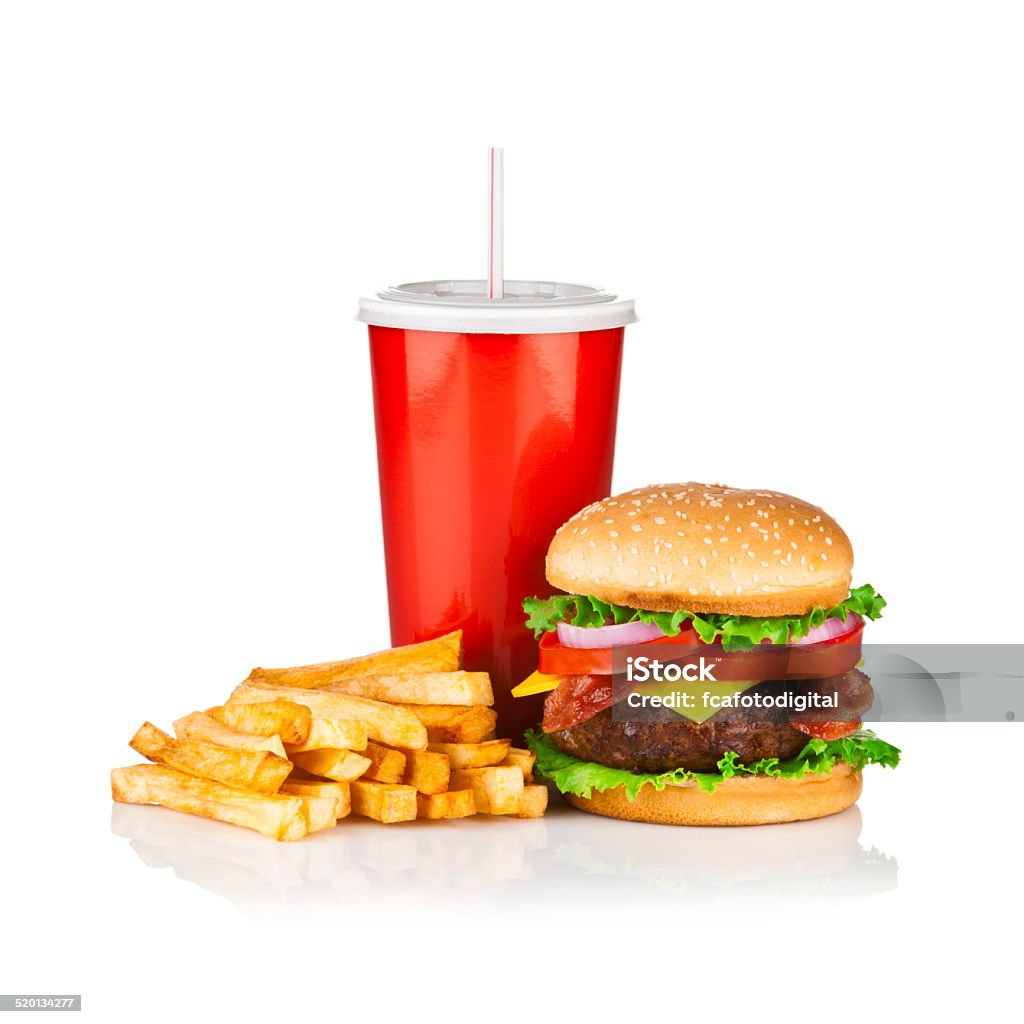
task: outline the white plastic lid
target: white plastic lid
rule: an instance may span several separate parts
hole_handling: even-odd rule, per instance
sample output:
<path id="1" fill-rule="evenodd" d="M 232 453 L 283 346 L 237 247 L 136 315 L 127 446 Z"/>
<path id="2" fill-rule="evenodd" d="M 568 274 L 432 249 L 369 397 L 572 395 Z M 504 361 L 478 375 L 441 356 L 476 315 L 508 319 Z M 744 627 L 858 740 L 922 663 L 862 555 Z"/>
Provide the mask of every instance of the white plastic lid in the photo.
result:
<path id="1" fill-rule="evenodd" d="M 505 281 L 503 299 L 488 299 L 485 280 L 440 280 L 401 284 L 379 292 L 376 298 L 361 298 L 357 320 L 379 326 L 447 332 L 513 334 L 565 333 L 620 327 L 635 321 L 634 301 L 622 299 L 602 289 L 576 284 L 534 281 Z"/>

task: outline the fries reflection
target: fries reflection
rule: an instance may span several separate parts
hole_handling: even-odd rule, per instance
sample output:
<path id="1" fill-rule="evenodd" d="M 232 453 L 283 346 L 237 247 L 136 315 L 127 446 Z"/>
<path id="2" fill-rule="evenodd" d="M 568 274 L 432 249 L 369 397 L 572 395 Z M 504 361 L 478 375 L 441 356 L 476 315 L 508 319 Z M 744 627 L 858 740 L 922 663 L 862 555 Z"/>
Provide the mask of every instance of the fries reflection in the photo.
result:
<path id="1" fill-rule="evenodd" d="M 896 858 L 860 844 L 861 816 L 857 806 L 829 818 L 781 826 L 682 829 L 608 821 L 572 811 L 557 804 L 547 818 L 527 820 L 491 818 L 384 826 L 350 818 L 340 826 L 297 843 L 273 843 L 254 833 L 154 807 L 114 805 L 111 831 L 128 840 L 136 855 L 150 868 L 171 868 L 175 874 L 225 898 L 248 916 L 264 920 L 330 918 L 387 910 L 389 894 L 402 894 L 400 913 L 504 902 L 526 908 L 534 901 L 616 900 L 659 901 L 678 893 L 690 900 L 802 900 L 834 904 L 865 898 L 897 887 Z"/>

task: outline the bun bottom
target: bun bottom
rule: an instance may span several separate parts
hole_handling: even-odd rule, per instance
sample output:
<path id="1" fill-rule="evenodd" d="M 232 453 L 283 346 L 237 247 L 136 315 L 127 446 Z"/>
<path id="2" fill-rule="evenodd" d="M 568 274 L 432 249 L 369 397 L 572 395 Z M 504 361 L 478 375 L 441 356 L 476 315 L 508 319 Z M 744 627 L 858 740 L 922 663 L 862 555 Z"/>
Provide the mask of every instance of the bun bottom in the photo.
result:
<path id="1" fill-rule="evenodd" d="M 710 795 L 693 782 L 667 786 L 660 792 L 649 785 L 644 786 L 633 801 L 629 801 L 622 787 L 594 793 L 588 799 L 566 793 L 564 797 L 572 806 L 588 812 L 618 819 L 670 825 L 719 826 L 756 825 L 813 819 L 837 813 L 853 805 L 862 792 L 862 775 L 843 763 L 835 765 L 831 774 L 807 775 L 800 779 L 760 777 L 732 778 L 721 782 Z"/>

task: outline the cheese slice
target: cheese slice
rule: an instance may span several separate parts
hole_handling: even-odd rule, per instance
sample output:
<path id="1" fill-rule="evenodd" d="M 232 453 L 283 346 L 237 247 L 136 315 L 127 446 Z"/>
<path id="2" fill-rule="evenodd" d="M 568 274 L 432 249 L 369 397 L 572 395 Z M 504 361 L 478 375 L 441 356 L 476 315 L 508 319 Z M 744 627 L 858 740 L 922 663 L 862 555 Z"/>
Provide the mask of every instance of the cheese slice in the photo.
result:
<path id="1" fill-rule="evenodd" d="M 697 724 L 701 724 L 722 709 L 710 703 L 706 706 L 702 696 L 708 692 L 713 699 L 720 700 L 729 697 L 733 697 L 756 685 L 757 681 L 722 680 L 697 682 L 663 681 L 646 683 L 638 685 L 635 692 L 642 694 L 664 697 L 688 694 L 691 706 L 668 706 L 664 710 L 670 710 Z M 623 720 L 628 720 L 628 712 L 624 712 Z"/>
<path id="2" fill-rule="evenodd" d="M 513 697 L 522 697 L 549 692 L 557 688 L 563 677 L 559 675 L 549 675 L 536 671 L 511 690 Z"/>

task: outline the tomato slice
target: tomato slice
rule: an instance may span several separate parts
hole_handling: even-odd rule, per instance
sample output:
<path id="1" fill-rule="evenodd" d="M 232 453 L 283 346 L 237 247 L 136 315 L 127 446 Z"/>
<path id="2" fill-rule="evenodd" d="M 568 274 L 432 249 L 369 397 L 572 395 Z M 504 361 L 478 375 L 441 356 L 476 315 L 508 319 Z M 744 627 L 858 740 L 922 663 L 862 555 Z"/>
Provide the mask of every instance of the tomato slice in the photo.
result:
<path id="1" fill-rule="evenodd" d="M 578 648 L 565 646 L 558 640 L 556 632 L 543 634 L 539 644 L 538 672 L 550 675 L 611 675 L 613 671 L 613 654 L 615 647 L 594 648 Z M 676 637 L 662 636 L 643 643 L 628 645 L 631 651 L 644 651 L 651 647 L 668 644 L 679 645 L 700 643 L 693 627 L 684 627 Z"/>
<path id="2" fill-rule="evenodd" d="M 662 661 L 695 661 L 701 657 L 713 667 L 716 680 L 752 680 L 829 678 L 841 674 L 856 666 L 861 657 L 861 645 L 864 623 L 860 622 L 856 628 L 841 636 L 807 645 L 778 645 L 767 643 L 746 650 L 727 652 L 719 645 L 703 644 L 692 627 L 686 627 L 675 637 L 662 636 L 644 643 L 602 648 L 572 648 L 561 644 L 555 633 L 546 633 L 539 642 L 538 672 L 548 675 L 610 675 L 617 670 L 623 671 L 626 656 L 657 655 L 652 649 L 664 646 L 668 648 L 660 657 Z"/>
<path id="3" fill-rule="evenodd" d="M 800 732 L 811 737 L 826 740 L 832 740 L 839 739 L 852 734 L 860 727 L 860 722 L 815 722 L 791 721 L 790 725 Z"/>

